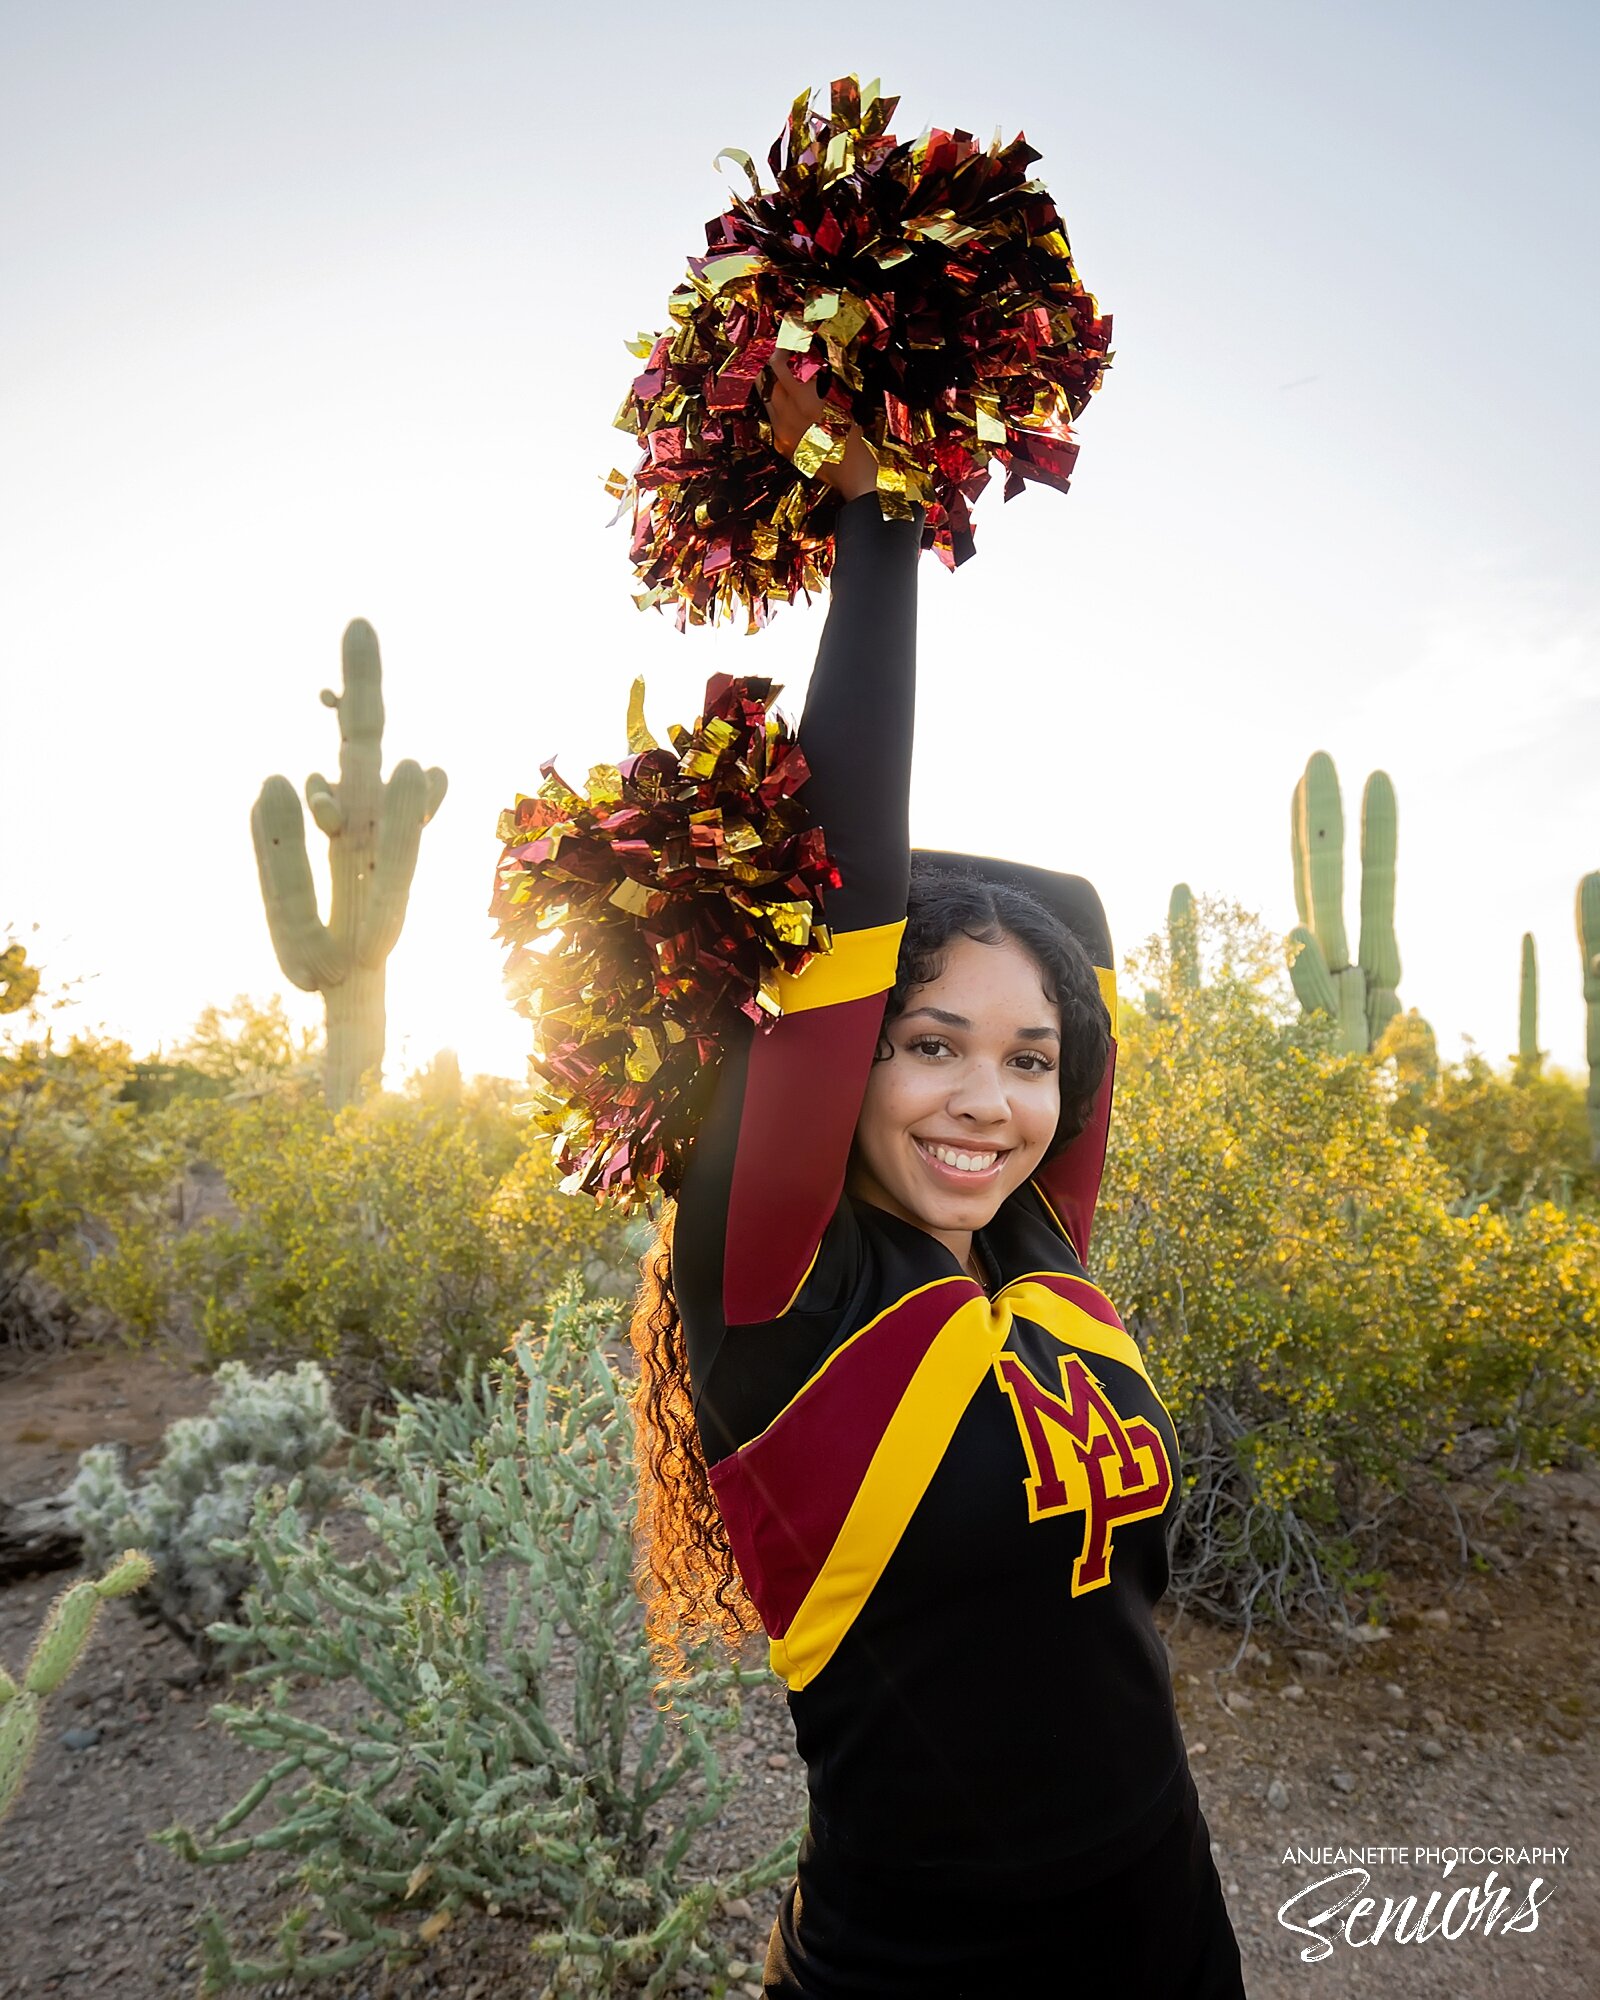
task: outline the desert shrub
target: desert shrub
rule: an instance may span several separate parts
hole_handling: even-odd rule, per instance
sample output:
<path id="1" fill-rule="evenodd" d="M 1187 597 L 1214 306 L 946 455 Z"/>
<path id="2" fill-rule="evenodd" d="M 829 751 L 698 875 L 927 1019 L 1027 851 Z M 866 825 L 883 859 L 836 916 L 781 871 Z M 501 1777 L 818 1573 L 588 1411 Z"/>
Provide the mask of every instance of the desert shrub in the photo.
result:
<path id="1" fill-rule="evenodd" d="M 1558 1071 L 1496 1070 L 1474 1049 L 1460 1063 L 1444 1066 L 1414 1111 L 1434 1153 L 1461 1182 L 1464 1202 L 1512 1212 L 1542 1200 L 1564 1208 L 1600 1206 L 1600 1179 L 1592 1163 L 1584 1085 Z"/>
<path id="2" fill-rule="evenodd" d="M 535 1922 L 550 1993 L 608 1994 L 642 1981 L 648 1996 L 666 1992 L 681 1972 L 727 1975 L 706 1925 L 720 1901 L 770 1883 L 792 1865 L 793 1841 L 729 1878 L 690 1880 L 683 1867 L 696 1834 L 723 1812 L 732 1787 L 714 1745 L 737 1725 L 741 1669 L 707 1655 L 659 1707 L 632 1574 L 632 1466 L 626 1385 L 604 1356 L 618 1331 L 616 1302 L 588 1299 L 574 1280 L 515 1339 L 516 1359 L 467 1370 L 452 1399 L 406 1401 L 393 1425 L 363 1445 L 362 1545 L 340 1549 L 307 1521 L 298 1488 L 265 1496 L 235 1553 L 260 1575 L 237 1624 L 214 1629 L 218 1644 L 261 1649 L 267 1659 L 241 1677 L 266 1689 L 257 1703 L 214 1710 L 234 1736 L 260 1750 L 271 1765 L 203 1838 L 180 1826 L 159 1837 L 190 1860 L 217 1867 L 263 1851 L 281 1856 L 302 1893 L 264 1958 L 242 1959 L 215 1912 L 205 1918 L 206 1989 L 341 1974 L 370 1957 L 413 1958 L 467 1905 Z M 317 1692 L 344 1684 L 360 1690 L 360 1702 L 317 1720 Z"/>
<path id="3" fill-rule="evenodd" d="M 148 1553 L 155 1567 L 144 1601 L 177 1634 L 209 1660 L 208 1626 L 235 1613 L 254 1574 L 247 1560 L 223 1553 L 225 1545 L 247 1531 L 259 1494 L 297 1480 L 302 1507 L 312 1516 L 321 1512 L 336 1487 L 323 1463 L 340 1439 L 327 1380 L 315 1364 L 303 1363 L 292 1372 L 256 1378 L 239 1362 L 224 1362 L 217 1372 L 215 1400 L 206 1415 L 178 1419 L 166 1428 L 159 1461 L 136 1487 L 127 1482 L 120 1447 L 98 1445 L 83 1454 L 69 1492 L 72 1519 L 84 1537 L 84 1561 L 91 1567 L 102 1566 L 133 1545 Z"/>
<path id="4" fill-rule="evenodd" d="M 1455 1475 L 1534 1468 L 1595 1439 L 1600 1367 L 1600 1266 L 1592 1224 L 1544 1203 L 1513 1214 L 1477 1210 L 1421 1125 L 1395 1112 L 1396 1076 L 1386 1065 L 1335 1051 L 1329 1025 L 1299 1017 L 1274 962 L 1275 942 L 1245 913 L 1207 900 L 1199 908 L 1206 977 L 1197 987 L 1175 978 L 1162 940 L 1154 939 L 1136 973 L 1161 1002 L 1124 1018 L 1114 1134 L 1094 1248 L 1097 1273 L 1145 1349 L 1183 1440 L 1186 1478 L 1174 1529 L 1176 1597 L 1221 1618 L 1345 1621 L 1360 1578 L 1371 1579 L 1398 1508 Z"/>
<path id="5" fill-rule="evenodd" d="M 74 1278 L 83 1262 L 128 1234 L 132 1243 L 158 1224 L 168 1200 L 178 1162 L 168 1135 L 145 1127 L 121 1096 L 131 1070 L 130 1052 L 124 1044 L 92 1035 L 73 1036 L 61 1047 L 49 1033 L 0 1043 L 0 1351 L 53 1343 L 68 1331 L 82 1302 Z M 131 1299 L 149 1284 L 135 1250 L 128 1258 L 127 1288 Z"/>
<path id="6" fill-rule="evenodd" d="M 440 1391 L 455 1381 L 468 1358 L 490 1355 L 576 1261 L 595 1284 L 621 1290 L 632 1280 L 624 1238 L 615 1218 L 560 1193 L 546 1165 L 547 1145 L 527 1148 L 527 1129 L 488 1084 L 449 1103 L 424 1095 L 381 1094 L 332 1114 L 314 1091 L 275 1090 L 246 1102 L 186 1107 L 185 1145 L 220 1173 L 227 1201 L 221 1211 L 180 1233 L 150 1217 L 121 1227 L 113 1254 L 85 1261 L 75 1276 L 78 1290 L 145 1337 L 181 1314 L 213 1355 L 265 1365 L 311 1358 L 327 1369 L 345 1413 L 410 1392 Z"/>
<path id="7" fill-rule="evenodd" d="M 290 1021 L 280 996 L 274 994 L 264 1004 L 240 994 L 228 1007 L 206 1006 L 186 1035 L 169 1049 L 133 1065 L 122 1095 L 143 1112 L 157 1112 L 192 1102 L 239 1101 L 284 1088 L 313 1089 L 320 1086 L 321 1043 L 316 1030 L 296 1028 Z"/>

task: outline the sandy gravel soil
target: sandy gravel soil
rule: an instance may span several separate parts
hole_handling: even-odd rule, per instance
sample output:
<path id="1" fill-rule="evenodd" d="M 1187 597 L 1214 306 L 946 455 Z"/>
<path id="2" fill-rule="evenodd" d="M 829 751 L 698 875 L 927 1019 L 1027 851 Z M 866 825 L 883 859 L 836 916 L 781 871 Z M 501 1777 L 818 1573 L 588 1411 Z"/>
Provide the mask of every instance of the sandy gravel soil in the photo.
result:
<path id="1" fill-rule="evenodd" d="M 1600 1989 L 1600 1769 L 1592 1720 L 1600 1701 L 1600 1478 L 1563 1473 L 1549 1477 L 1499 1571 L 1399 1578 L 1389 1634 L 1342 1667 L 1276 1643 L 1227 1674 L 1236 1638 L 1197 1626 L 1168 1630 L 1186 1735 L 1255 2000 L 1406 1994 L 1408 2000 L 1472 2000 L 1496 1994 L 1591 2000 Z M 256 1754 L 234 1743 L 207 1713 L 215 1690 L 195 1690 L 185 1649 L 117 1604 L 109 1607 L 77 1676 L 55 1703 L 22 1802 L 0 1829 L 0 2000 L 51 1994 L 162 2000 L 195 1992 L 192 1914 L 213 1900 L 244 1933 L 270 1913 L 268 1875 L 252 1866 L 203 1873 L 174 1859 L 147 1834 L 180 1818 L 200 1827 L 258 1773 Z M 85 1444 L 116 1434 L 147 1450 L 165 1420 L 206 1404 L 205 1381 L 154 1361 L 75 1357 L 0 1383 L 0 1489 L 15 1499 L 58 1490 Z M 1493 1861 L 1466 1858 L 1448 1874 L 1418 1848 L 1564 1848 L 1558 1861 L 1498 1867 L 1495 1884 L 1510 1883 L 1509 1917 L 1536 1876 L 1544 1899 L 1532 1933 L 1356 1946 L 1323 1924 L 1329 1949 L 1279 1922 L 1280 1906 L 1336 1871 L 1337 1864 L 1285 1858 L 1295 1850 L 1409 1848 L 1411 1859 L 1373 1861 L 1366 1894 L 1379 1900 L 1486 1882 Z M 450 1929 L 415 1966 L 354 1974 L 340 1989 L 352 2000 L 533 1995 L 524 1925 L 477 1916 Z M 799 1820 L 804 1795 L 786 1710 L 775 1685 L 752 1697 L 736 1752 L 743 1781 L 703 1860 L 724 1867 L 749 1859 Z M 0 1589 L 0 1657 L 17 1666 L 60 1575 Z M 778 1897 L 774 1893 L 721 1919 L 734 1950 L 757 1962 Z M 61 1739 L 69 1729 L 94 1732 L 93 1747 L 70 1749 Z M 1290 1918 L 1335 1899 L 1308 1896 Z"/>

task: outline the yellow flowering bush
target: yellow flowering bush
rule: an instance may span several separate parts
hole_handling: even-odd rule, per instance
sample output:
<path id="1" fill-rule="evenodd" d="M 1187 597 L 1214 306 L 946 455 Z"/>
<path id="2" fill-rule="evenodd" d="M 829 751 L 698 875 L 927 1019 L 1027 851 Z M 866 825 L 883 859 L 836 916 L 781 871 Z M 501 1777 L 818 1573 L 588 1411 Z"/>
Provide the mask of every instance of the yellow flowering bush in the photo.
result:
<path id="1" fill-rule="evenodd" d="M 1147 1004 L 1124 1010 L 1116 1110 L 1095 1245 L 1095 1271 L 1141 1342 L 1184 1440 L 1185 1480 L 1175 1540 L 1179 1597 L 1225 1617 L 1344 1616 L 1352 1578 L 1373 1571 L 1398 1508 L 1456 1473 L 1536 1468 L 1600 1436 L 1600 1232 L 1593 1218 L 1539 1202 L 1512 1212 L 1474 1205 L 1459 1174 L 1410 1111 L 1392 1065 L 1337 1052 L 1328 1026 L 1297 1014 L 1268 934 L 1237 907 L 1203 900 L 1198 910 L 1202 982 L 1176 977 L 1166 942 L 1155 938 L 1134 970 Z"/>
<path id="2" fill-rule="evenodd" d="M 1584 1083 L 1557 1070 L 1496 1070 L 1474 1049 L 1460 1063 L 1444 1067 L 1415 1111 L 1436 1155 L 1451 1166 L 1469 1201 L 1511 1210 L 1541 1200 L 1569 1208 L 1600 1208 L 1600 1175 L 1591 1159 Z"/>
<path id="3" fill-rule="evenodd" d="M 62 1336 L 74 1317 L 71 1275 L 82 1259 L 113 1242 L 122 1227 L 151 1228 L 162 1214 L 177 1162 L 164 1136 L 143 1126 L 123 1095 L 133 1066 L 127 1046 L 94 1034 L 72 1036 L 59 1045 L 51 1034 L 26 1033 L 0 1044 L 0 1351 L 45 1345 Z M 131 1256 L 126 1271 L 130 1292 L 149 1281 Z"/>
<path id="4" fill-rule="evenodd" d="M 499 1184 L 469 1129 L 424 1113 L 403 1098 L 377 1097 L 330 1116 L 322 1107 L 263 1102 L 230 1120 L 218 1160 L 239 1220 L 188 1238 L 181 1261 L 209 1345 L 220 1355 L 296 1351 L 351 1373 L 365 1366 L 391 1388 L 452 1380 L 463 1354 L 495 1349 L 542 1295 L 541 1263 L 551 1279 L 571 1266 L 587 1217 L 551 1190 L 529 1186 L 527 1200 L 514 1206 L 496 1200 Z"/>
<path id="5" fill-rule="evenodd" d="M 283 1088 L 246 1101 L 174 1104 L 166 1124 L 181 1128 L 189 1152 L 220 1174 L 227 1199 L 218 1211 L 184 1231 L 148 1224 L 121 1229 L 114 1252 L 87 1262 L 76 1277 L 79 1292 L 114 1310 L 135 1335 L 148 1335 L 179 1313 L 188 1318 L 214 1356 L 281 1365 L 309 1358 L 325 1366 L 345 1407 L 452 1388 L 467 1357 L 490 1356 L 576 1265 L 602 1290 L 627 1291 L 634 1278 L 625 1228 L 593 1203 L 561 1195 L 547 1166 L 548 1144 L 533 1139 L 494 1082 L 442 1090 L 429 1076 L 408 1095 L 381 1093 L 331 1114 L 314 1088 Z"/>

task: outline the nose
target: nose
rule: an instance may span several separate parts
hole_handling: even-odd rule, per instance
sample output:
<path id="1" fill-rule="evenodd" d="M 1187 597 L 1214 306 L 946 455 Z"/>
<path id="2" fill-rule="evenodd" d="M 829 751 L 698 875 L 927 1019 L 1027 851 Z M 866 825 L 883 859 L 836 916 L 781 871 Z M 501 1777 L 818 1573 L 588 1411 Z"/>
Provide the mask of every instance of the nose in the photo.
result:
<path id="1" fill-rule="evenodd" d="M 950 1115 L 979 1126 L 997 1125 L 1010 1119 L 1010 1107 L 997 1066 L 984 1061 L 976 1061 L 963 1066 L 962 1074 L 955 1079 L 947 1104 Z"/>

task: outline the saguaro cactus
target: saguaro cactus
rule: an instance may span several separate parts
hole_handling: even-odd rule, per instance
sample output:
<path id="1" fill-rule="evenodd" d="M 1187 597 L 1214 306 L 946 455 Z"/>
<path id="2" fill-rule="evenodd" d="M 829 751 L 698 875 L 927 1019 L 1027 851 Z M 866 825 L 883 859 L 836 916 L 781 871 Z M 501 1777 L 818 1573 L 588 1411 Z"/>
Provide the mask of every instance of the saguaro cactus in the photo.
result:
<path id="1" fill-rule="evenodd" d="M 1538 1046 L 1538 985 L 1535 943 L 1532 933 L 1524 933 L 1521 948 L 1521 974 L 1519 1016 L 1519 1042 L 1516 1068 L 1519 1075 L 1536 1074 L 1542 1065 L 1542 1053 Z"/>
<path id="2" fill-rule="evenodd" d="M 132 1594 L 149 1581 L 153 1568 L 150 1558 L 141 1551 L 127 1551 L 100 1579 L 75 1582 L 54 1601 L 35 1640 L 20 1683 L 0 1665 L 0 1819 L 14 1803 L 38 1739 L 41 1707 L 77 1666 L 104 1599 Z"/>
<path id="3" fill-rule="evenodd" d="M 342 635 L 343 691 L 323 690 L 320 700 L 338 713 L 341 735 L 338 783 L 313 772 L 305 784 L 307 805 L 330 844 L 332 891 L 328 923 L 319 920 L 299 798 L 285 777 L 271 776 L 252 810 L 252 829 L 269 927 L 281 968 L 296 987 L 322 993 L 327 1014 L 326 1096 L 335 1109 L 351 1100 L 368 1076 L 381 1069 L 386 1035 L 385 1002 L 386 963 L 403 925 L 423 827 L 435 814 L 448 788 L 445 771 L 402 760 L 385 783 L 381 776 L 381 741 L 384 721 L 379 646 L 371 626 L 358 618 Z"/>
<path id="4" fill-rule="evenodd" d="M 1170 895 L 1167 924 L 1169 946 L 1175 983 L 1185 992 L 1195 992 L 1199 986 L 1199 957 L 1197 928 L 1192 892 L 1186 881 L 1174 885 Z"/>
<path id="5" fill-rule="evenodd" d="M 1166 927 L 1169 973 L 1169 985 L 1166 991 L 1146 987 L 1143 996 L 1143 1011 L 1152 1019 L 1168 1018 L 1172 1010 L 1168 1003 L 1168 993 L 1193 994 L 1199 989 L 1198 927 L 1192 892 L 1188 884 L 1180 881 L 1170 892 Z"/>
<path id="6" fill-rule="evenodd" d="M 1583 991 L 1586 1005 L 1587 1058 L 1590 1070 L 1587 1098 L 1592 1158 L 1600 1165 L 1600 872 L 1592 872 L 1581 880 L 1577 900 L 1577 926 L 1583 966 Z"/>
<path id="7" fill-rule="evenodd" d="M 1293 985 L 1305 1011 L 1326 1011 L 1338 1021 L 1341 1047 L 1363 1053 L 1373 1047 L 1401 1008 L 1396 990 L 1402 968 L 1394 928 L 1397 809 L 1392 782 L 1382 770 L 1372 773 L 1364 787 L 1361 816 L 1361 926 L 1356 961 L 1351 964 L 1343 915 L 1344 822 L 1338 777 L 1330 756 L 1320 751 L 1313 755 L 1295 789 L 1292 810 L 1292 845 L 1296 904 L 1300 922 L 1290 937 L 1300 947 L 1292 969 Z"/>

